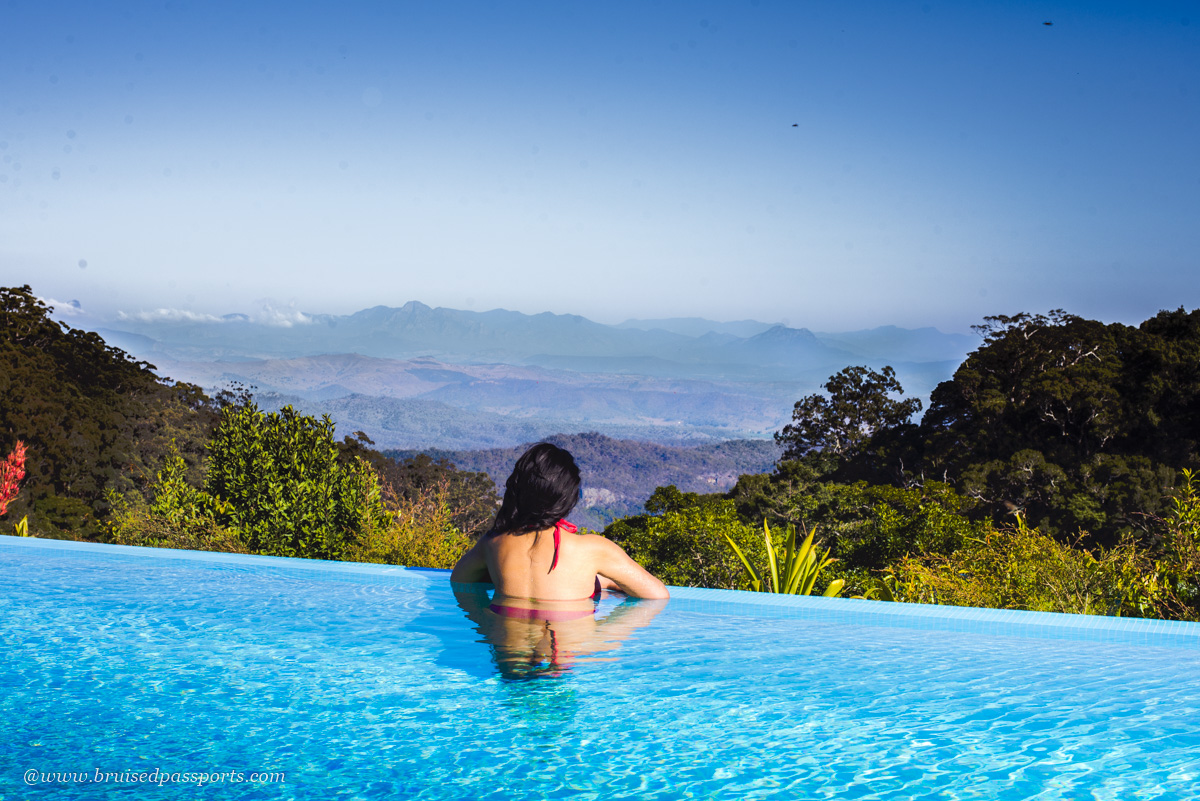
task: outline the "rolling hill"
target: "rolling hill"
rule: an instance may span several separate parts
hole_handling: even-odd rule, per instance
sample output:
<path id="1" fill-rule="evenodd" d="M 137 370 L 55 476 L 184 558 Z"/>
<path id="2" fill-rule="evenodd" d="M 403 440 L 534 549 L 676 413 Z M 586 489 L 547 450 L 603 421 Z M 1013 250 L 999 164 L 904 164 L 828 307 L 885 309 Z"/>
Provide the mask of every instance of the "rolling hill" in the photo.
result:
<path id="1" fill-rule="evenodd" d="M 816 334 L 806 329 L 749 321 L 722 323 L 697 318 L 628 321 L 612 327 L 575 315 L 461 311 L 410 302 L 400 307 L 378 306 L 347 315 L 299 314 L 289 326 L 273 325 L 237 314 L 203 319 L 131 315 L 94 327 L 109 341 L 156 366 L 159 375 L 217 390 L 236 383 L 252 387 L 269 405 L 287 397 L 307 412 L 330 413 L 343 431 L 363 430 L 384 447 L 462 449 L 509 446 L 559 431 L 599 431 L 614 437 L 645 439 L 666 444 L 768 437 L 788 421 L 794 401 L 817 390 L 827 377 L 849 364 L 892 365 L 910 395 L 926 396 L 937 383 L 948 378 L 972 344 L 973 338 L 926 329 L 881 328 L 838 334 Z"/>
<path id="2" fill-rule="evenodd" d="M 681 491 L 707 493 L 729 490 L 742 474 L 767 472 L 773 468 L 780 452 L 772 440 L 731 441 L 684 447 L 620 439 L 593 432 L 573 435 L 557 434 L 543 438 L 571 452 L 580 468 L 583 479 L 583 500 L 571 516 L 572 521 L 595 530 L 601 529 L 615 518 L 640 513 L 644 502 L 657 487 L 674 483 Z M 450 462 L 460 469 L 487 473 L 501 490 L 517 458 L 537 439 L 512 447 L 460 451 L 436 449 L 424 450 L 430 455 Z M 389 450 L 384 453 L 394 458 L 405 458 L 419 452 L 412 450 Z"/>

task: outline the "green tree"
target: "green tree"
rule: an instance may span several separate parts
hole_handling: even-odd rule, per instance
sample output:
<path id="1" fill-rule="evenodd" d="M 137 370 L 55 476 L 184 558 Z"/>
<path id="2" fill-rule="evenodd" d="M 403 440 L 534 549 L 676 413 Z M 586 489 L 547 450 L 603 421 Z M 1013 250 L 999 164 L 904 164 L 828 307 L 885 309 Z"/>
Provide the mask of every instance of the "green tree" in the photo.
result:
<path id="1" fill-rule="evenodd" d="M 1150 520 L 1164 511 L 1167 496 L 1181 467 L 1196 466 L 1200 416 L 1200 313 L 1180 310 L 1157 315 L 1137 328 L 1088 320 L 1057 310 L 1045 315 L 1023 314 L 989 317 L 977 329 L 985 343 L 967 358 L 952 378 L 936 387 L 920 427 L 920 460 L 910 460 L 922 473 L 949 480 L 977 503 L 978 513 L 1000 518 L 1019 511 L 1045 533 L 1069 540 L 1085 529 L 1102 544 L 1113 548 L 1125 532 L 1150 536 Z"/>
<path id="2" fill-rule="evenodd" d="M 1107 448 L 1122 427 L 1120 340 L 1129 333 L 1124 326 L 1108 326 L 1056 310 L 1047 315 L 986 316 L 984 324 L 974 327 L 985 343 L 958 368 L 952 380 L 939 384 L 932 394 L 930 407 L 921 424 L 931 446 L 927 455 L 928 468 L 958 471 L 963 464 L 1005 457 L 1022 450 L 1040 450 L 1051 463 L 1075 462 Z"/>
<path id="3" fill-rule="evenodd" d="M 648 515 L 658 515 L 673 512 L 678 512 L 714 501 L 717 496 L 688 492 L 682 492 L 674 485 L 657 487 L 644 504 L 644 508 Z"/>
<path id="4" fill-rule="evenodd" d="M 785 448 L 781 461 L 796 459 L 814 452 L 826 452 L 847 458 L 859 455 L 874 435 L 905 423 L 922 408 L 921 400 L 914 398 L 901 400 L 893 398 L 891 394 L 902 395 L 903 389 L 895 376 L 894 369 L 888 365 L 878 372 L 863 366 L 849 366 L 831 377 L 822 386 L 829 395 L 812 394 L 796 402 L 790 423 L 775 435 L 776 441 Z"/>

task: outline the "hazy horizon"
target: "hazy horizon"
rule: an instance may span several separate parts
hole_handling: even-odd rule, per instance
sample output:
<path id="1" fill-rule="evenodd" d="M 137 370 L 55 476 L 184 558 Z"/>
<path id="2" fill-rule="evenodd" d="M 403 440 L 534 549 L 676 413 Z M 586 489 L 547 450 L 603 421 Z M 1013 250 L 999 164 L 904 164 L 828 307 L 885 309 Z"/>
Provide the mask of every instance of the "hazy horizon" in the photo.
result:
<path id="1" fill-rule="evenodd" d="M 160 306 L 129 310 L 119 308 L 112 312 L 98 311 L 84 305 L 77 297 L 66 300 L 40 295 L 33 286 L 34 296 L 53 308 L 52 317 L 75 326 L 128 323 L 207 323 L 218 324 L 236 319 L 267 325 L 288 326 L 306 324 L 313 318 L 324 316 L 347 316 L 374 308 L 401 308 L 411 303 L 418 303 L 434 309 L 445 309 L 475 313 L 500 312 L 515 312 L 531 316 L 546 313 L 583 317 L 588 320 L 610 326 L 655 321 L 702 321 L 724 325 L 743 323 L 784 326 L 819 331 L 799 320 L 741 319 L 720 319 L 693 315 L 673 317 L 614 317 L 610 319 L 598 319 L 566 310 L 525 311 L 500 307 L 469 309 L 459 309 L 449 306 L 434 306 L 415 299 L 396 304 L 372 304 L 337 313 L 296 307 L 281 307 L 269 302 L 260 304 L 257 309 L 246 306 L 239 307 L 250 311 L 223 311 L 219 308 L 207 309 L 180 309 Z M 914 329 L 934 328 L 945 333 L 972 333 L 969 329 L 965 331 L 950 331 L 933 325 L 895 326 L 889 322 L 858 328 L 829 329 L 818 332 L 834 334 L 890 327 Z"/>
<path id="2" fill-rule="evenodd" d="M 741 323 L 776 325 L 833 335 L 893 327 L 906 330 L 931 328 L 945 334 L 976 335 L 971 326 L 984 322 L 984 316 L 1022 313 L 1043 314 L 1053 310 L 1025 308 L 991 312 L 958 328 L 931 321 L 923 322 L 916 320 L 906 326 L 885 320 L 854 325 L 823 327 L 793 317 L 774 319 L 748 317 L 735 319 L 730 317 L 693 315 L 623 316 L 618 313 L 605 316 L 591 316 L 568 309 L 515 309 L 499 306 L 468 309 L 445 305 L 436 305 L 414 298 L 395 303 L 365 303 L 357 307 L 339 304 L 345 311 L 330 311 L 320 308 L 304 308 L 294 303 L 284 306 L 271 299 L 259 299 L 250 303 L 213 304 L 211 308 L 192 305 L 187 308 L 156 306 L 122 308 L 118 306 L 97 308 L 86 304 L 78 298 L 62 299 L 41 294 L 33 284 L 34 296 L 54 308 L 53 317 L 75 327 L 92 328 L 123 323 L 162 323 L 179 322 L 220 324 L 234 318 L 245 319 L 251 322 L 284 327 L 307 324 L 310 318 L 322 316 L 347 316 L 377 307 L 400 308 L 412 302 L 434 308 L 477 313 L 496 312 L 515 312 L 530 316 L 546 313 L 581 317 L 610 327 L 657 320 L 664 321 L 700 320 L 725 326 Z M 1100 322 L 1137 325 L 1161 311 L 1173 310 L 1187 304 L 1178 303 L 1173 306 L 1163 306 L 1142 316 L 1133 315 L 1120 319 L 1098 317 Z M 1074 309 L 1066 308 L 1066 313 L 1079 314 Z"/>

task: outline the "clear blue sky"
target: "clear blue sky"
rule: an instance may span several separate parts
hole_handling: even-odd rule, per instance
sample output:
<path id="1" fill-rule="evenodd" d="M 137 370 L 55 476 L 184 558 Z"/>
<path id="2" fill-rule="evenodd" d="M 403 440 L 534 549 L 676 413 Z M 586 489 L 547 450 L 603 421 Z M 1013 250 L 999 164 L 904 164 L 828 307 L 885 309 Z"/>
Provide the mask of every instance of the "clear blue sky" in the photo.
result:
<path id="1" fill-rule="evenodd" d="M 889 324 L 963 330 L 986 314 L 1064 309 L 1098 319 L 1137 322 L 1163 308 L 1200 306 L 1200 10 L 1195 3 L 799 2 L 104 3 L 0 2 L 0 283 L 32 283 L 37 294 L 103 313 L 167 308 L 199 313 L 340 312 L 410 300 L 459 308 L 573 312 L 611 323 L 632 316 L 756 318 L 829 331 Z"/>

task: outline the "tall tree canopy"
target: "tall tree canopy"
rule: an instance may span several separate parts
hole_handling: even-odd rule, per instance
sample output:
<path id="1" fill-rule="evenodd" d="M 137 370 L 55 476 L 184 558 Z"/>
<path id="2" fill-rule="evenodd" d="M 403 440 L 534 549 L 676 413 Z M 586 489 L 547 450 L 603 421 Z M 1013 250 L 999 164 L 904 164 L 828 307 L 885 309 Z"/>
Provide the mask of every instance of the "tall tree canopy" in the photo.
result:
<path id="1" fill-rule="evenodd" d="M 892 395 L 903 395 L 903 390 L 891 366 L 877 372 L 864 366 L 849 366 L 832 376 L 822 386 L 829 395 L 812 394 L 795 403 L 791 422 L 775 435 L 776 441 L 785 448 L 781 461 L 791 460 L 819 451 L 846 457 L 858 456 L 876 433 L 905 424 L 922 406 L 920 399 L 895 399 Z"/>
<path id="2" fill-rule="evenodd" d="M 1061 310 L 988 317 L 975 329 L 984 340 L 948 380 L 936 386 L 919 426 L 904 422 L 920 404 L 894 399 L 900 388 L 889 368 L 880 373 L 850 366 L 827 382 L 828 397 L 814 394 L 796 402 L 792 422 L 775 436 L 787 448 L 780 466 L 783 476 L 802 459 L 826 479 L 839 482 L 864 478 L 911 487 L 933 480 L 948 482 L 974 506 L 970 514 L 1002 521 L 1017 512 L 1046 531 L 1068 539 L 1086 530 L 1102 544 L 1114 544 L 1122 532 L 1151 532 L 1181 469 L 1200 466 L 1200 311 L 1164 311 L 1136 327 L 1088 320 Z M 775 495 L 789 484 L 782 480 L 763 485 L 773 505 L 787 504 Z"/>
<path id="3" fill-rule="evenodd" d="M 1032 521 L 1069 536 L 1083 529 L 1110 541 L 1122 530 L 1145 528 L 1147 516 L 1163 511 L 1166 496 L 1180 468 L 1196 465 L 1200 428 L 1200 310 L 1189 312 L 1163 311 L 1137 328 L 1088 320 L 1057 310 L 1044 315 L 989 316 L 977 330 L 985 340 L 966 360 L 952 378 L 936 387 L 919 432 L 922 470 L 931 477 L 948 478 L 995 516 L 1021 511 Z"/>
<path id="4" fill-rule="evenodd" d="M 134 360 L 122 351 L 106 345 L 99 335 L 70 328 L 49 318 L 52 309 L 33 295 L 30 287 L 0 288 L 0 452 L 7 453 L 18 439 L 28 445 L 27 476 L 14 510 L 19 515 L 29 514 L 31 529 L 44 533 L 94 534 L 97 515 L 103 512 L 105 488 L 121 490 L 149 484 L 172 439 L 194 464 L 199 458 L 207 432 L 215 420 L 215 410 L 197 387 L 161 381 L 152 371 L 152 365 Z"/>

